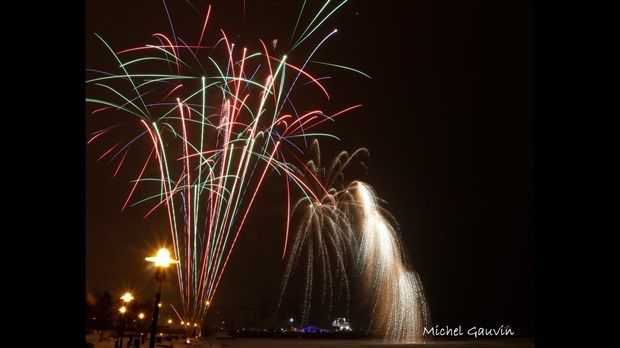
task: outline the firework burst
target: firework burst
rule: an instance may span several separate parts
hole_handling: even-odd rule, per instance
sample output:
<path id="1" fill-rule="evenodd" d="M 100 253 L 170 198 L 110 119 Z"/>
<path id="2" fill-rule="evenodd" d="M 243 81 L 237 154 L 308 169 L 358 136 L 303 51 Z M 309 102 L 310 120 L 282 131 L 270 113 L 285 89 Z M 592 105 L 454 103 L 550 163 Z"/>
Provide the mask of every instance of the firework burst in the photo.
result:
<path id="1" fill-rule="evenodd" d="M 369 329 L 372 333 L 388 342 L 409 343 L 424 341 L 424 328 L 431 328 L 430 313 L 421 281 L 417 273 L 407 265 L 404 251 L 401 244 L 397 223 L 391 214 L 380 206 L 374 192 L 368 185 L 358 181 L 355 187 L 356 201 L 360 203 L 359 229 L 360 235 L 360 240 L 357 258 L 357 273 L 362 282 L 361 291 L 369 301 L 369 305 L 372 310 L 372 322 Z"/>
<path id="2" fill-rule="evenodd" d="M 343 171 L 352 163 L 364 163 L 359 157 L 367 158 L 370 153 L 363 147 L 350 155 L 346 152 L 341 152 L 326 166 L 322 167 L 318 141 L 313 143 L 313 157 L 300 172 L 299 177 L 313 184 L 315 195 L 301 198 L 294 207 L 301 216 L 283 278 L 282 296 L 291 277 L 303 257 L 304 280 L 302 325 L 307 324 L 313 294 L 318 284 L 322 285 L 319 304 L 324 314 L 330 315 L 334 298 L 333 289 L 344 292 L 346 303 L 350 301 L 351 282 L 349 274 L 354 274 L 359 283 L 358 292 L 362 299 L 366 299 L 365 308 L 370 308 L 370 322 L 368 330 L 373 336 L 382 338 L 387 342 L 409 343 L 423 341 L 424 327 L 430 327 L 430 313 L 420 278 L 408 265 L 398 232 L 398 225 L 392 215 L 380 205 L 381 201 L 370 186 L 360 181 L 355 181 L 345 184 Z M 321 278 L 316 282 L 315 274 Z"/>
<path id="3" fill-rule="evenodd" d="M 359 106 L 353 105 L 327 115 L 318 108 L 299 113 L 292 100 L 298 85 L 310 84 L 329 101 L 329 94 L 318 78 L 306 71 L 312 56 L 335 31 L 331 31 L 318 42 L 309 55 L 299 59 L 292 50 L 303 44 L 345 1 L 332 8 L 325 4 L 293 43 L 287 55 L 276 57 L 269 50 L 270 44 L 259 39 L 259 50 L 253 51 L 237 47 L 223 31 L 214 44 L 205 45 L 203 39 L 211 13 L 211 6 L 206 9 L 199 37 L 192 45 L 178 36 L 171 24 L 171 34 L 155 33 L 151 44 L 116 51 L 101 36 L 96 35 L 109 51 L 119 69 L 114 72 L 88 70 L 88 103 L 95 105 L 92 115 L 101 118 L 105 116 L 123 114 L 127 119 L 94 131 L 88 142 L 112 141 L 99 158 L 117 164 L 116 173 L 125 165 L 132 154 L 142 162 L 123 207 L 140 204 L 150 206 L 147 216 L 159 208 L 165 212 L 175 257 L 180 261 L 177 268 L 178 287 L 181 297 L 181 309 L 174 308 L 181 320 L 199 322 L 205 316 L 247 217 L 268 174 L 277 172 L 309 195 L 314 194 L 292 169 L 285 157 L 287 151 L 301 151 L 305 137 L 328 135 L 313 132 L 313 128 Z M 142 197 L 137 192 L 150 192 Z"/>
<path id="4" fill-rule="evenodd" d="M 314 194 L 305 196 L 297 201 L 293 208 L 293 214 L 299 214 L 299 223 L 287 262 L 283 281 L 281 301 L 291 276 L 299 265 L 301 258 L 305 272 L 305 282 L 301 323 L 304 326 L 308 321 L 313 291 L 318 284 L 321 290 L 319 302 L 328 309 L 324 313 L 328 318 L 331 314 L 333 301 L 343 295 L 347 303 L 349 302 L 349 276 L 356 244 L 356 235 L 351 221 L 356 210 L 354 198 L 348 187 L 344 185 L 344 170 L 352 163 L 365 164 L 359 158 L 368 156 L 368 151 L 362 148 L 351 154 L 345 151 L 340 152 L 326 167 L 322 166 L 318 140 L 313 140 L 311 148 L 312 159 L 301 169 L 296 169 L 298 177 L 305 181 Z M 315 274 L 320 277 L 319 281 L 314 282 Z M 320 269 L 315 273 L 315 267 Z"/>

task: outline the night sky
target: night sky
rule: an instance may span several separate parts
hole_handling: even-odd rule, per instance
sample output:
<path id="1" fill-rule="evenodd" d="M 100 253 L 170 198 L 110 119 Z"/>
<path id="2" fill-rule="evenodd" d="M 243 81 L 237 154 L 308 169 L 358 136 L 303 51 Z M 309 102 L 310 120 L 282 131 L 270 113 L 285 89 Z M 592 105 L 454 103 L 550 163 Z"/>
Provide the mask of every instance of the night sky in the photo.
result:
<path id="1" fill-rule="evenodd" d="M 494 327 L 509 323 L 518 336 L 534 336 L 534 282 L 534 1 L 403 1 L 381 1 L 359 0 L 346 3 L 324 26 L 325 30 L 336 28 L 340 31 L 321 50 L 321 58 L 364 71 L 372 80 L 353 73 L 336 72 L 327 84 L 334 107 L 362 103 L 363 107 L 348 113 L 324 130 L 339 137 L 340 141 L 323 139 L 320 145 L 326 159 L 340 150 L 352 151 L 362 146 L 369 150 L 368 171 L 355 177 L 370 184 L 398 222 L 409 261 L 422 280 L 429 301 L 433 324 Z M 168 235 L 166 220 L 161 213 L 143 220 L 145 206 L 120 211 L 136 171 L 123 170 L 113 179 L 116 163 L 97 162 L 103 148 L 85 144 L 85 178 L 86 289 L 109 290 L 115 298 L 130 289 L 143 301 L 153 301 L 155 277 L 144 257 L 149 256 Z M 215 298 L 219 306 L 256 307 L 263 301 L 276 302 L 284 263 L 280 259 L 283 243 L 286 203 L 283 187 L 271 179 L 259 195 L 260 204 L 253 210 L 236 246 Z M 98 33 L 117 50 L 152 42 L 150 35 L 159 31 L 168 33 L 170 27 L 161 1 L 124 1 L 90 0 L 86 2 L 86 68 L 112 68 L 112 59 L 92 33 Z M 229 36 L 255 44 L 258 38 L 277 39 L 286 46 L 302 2 L 295 1 L 246 1 L 245 16 L 242 0 L 213 1 L 210 24 L 211 38 L 222 28 Z M 194 35 L 203 25 L 199 16 L 185 1 L 169 4 L 178 36 Z M 163 302 L 177 296 L 176 283 L 168 281 L 164 287 Z M 84 125 L 87 133 L 95 129 L 87 112 Z M 207 8 L 203 3 L 191 2 L 198 8 Z"/>

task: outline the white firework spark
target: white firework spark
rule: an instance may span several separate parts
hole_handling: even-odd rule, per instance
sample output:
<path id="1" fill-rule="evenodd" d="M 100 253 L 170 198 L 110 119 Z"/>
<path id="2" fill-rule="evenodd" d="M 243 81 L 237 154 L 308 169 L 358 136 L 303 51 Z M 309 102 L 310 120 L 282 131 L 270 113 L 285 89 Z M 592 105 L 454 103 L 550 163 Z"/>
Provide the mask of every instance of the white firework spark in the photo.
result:
<path id="1" fill-rule="evenodd" d="M 344 175 L 342 171 L 355 159 L 363 155 L 367 155 L 367 150 L 362 148 L 350 154 L 342 150 L 325 168 L 321 164 L 321 158 L 318 140 L 311 142 L 310 152 L 315 157 L 306 164 L 305 170 L 294 169 L 315 194 L 305 196 L 296 202 L 293 212 L 301 215 L 287 263 L 283 280 L 281 302 L 290 278 L 298 266 L 301 256 L 305 253 L 305 285 L 300 325 L 306 325 L 309 318 L 316 273 L 321 279 L 320 305 L 327 307 L 324 314 L 330 317 L 333 302 L 344 295 L 348 304 L 350 298 L 348 274 L 351 270 L 357 243 L 350 216 L 355 212 L 354 200 L 349 190 L 343 184 Z M 320 272 L 314 272 L 315 266 L 320 267 Z"/>
<path id="2" fill-rule="evenodd" d="M 351 155 L 342 151 L 326 168 L 322 167 L 318 141 L 312 144 L 314 159 L 308 162 L 304 171 L 297 170 L 299 176 L 313 188 L 315 195 L 304 197 L 297 202 L 294 212 L 301 212 L 302 216 L 289 255 L 283 280 L 281 301 L 290 278 L 300 262 L 301 256 L 305 254 L 305 285 L 301 324 L 307 324 L 315 280 L 315 272 L 322 280 L 320 306 L 326 305 L 328 316 L 332 308 L 332 301 L 340 296 L 334 296 L 333 289 L 336 284 L 339 295 L 343 290 L 348 304 L 350 298 L 350 273 L 355 273 L 361 281 L 360 293 L 369 301 L 364 304 L 371 308 L 371 320 L 368 329 L 372 336 L 391 343 L 415 343 L 424 341 L 424 327 L 431 327 L 430 314 L 421 281 L 417 273 L 408 267 L 398 232 L 398 226 L 393 216 L 378 204 L 379 200 L 370 186 L 358 180 L 344 186 L 343 170 L 360 154 L 368 155 L 367 149 L 359 149 Z M 316 266 L 320 267 L 320 271 L 314 271 Z"/>
<path id="3" fill-rule="evenodd" d="M 370 301 L 369 305 L 373 308 L 372 320 L 369 330 L 373 335 L 383 338 L 386 342 L 401 343 L 414 343 L 424 341 L 424 327 L 431 327 L 430 313 L 421 281 L 417 273 L 407 267 L 396 224 L 388 221 L 394 219 L 390 214 L 378 205 L 376 197 L 369 186 L 361 182 L 357 182 L 356 189 L 356 197 L 361 205 L 360 242 L 358 255 L 357 270 L 358 274 L 362 280 L 362 287 Z"/>

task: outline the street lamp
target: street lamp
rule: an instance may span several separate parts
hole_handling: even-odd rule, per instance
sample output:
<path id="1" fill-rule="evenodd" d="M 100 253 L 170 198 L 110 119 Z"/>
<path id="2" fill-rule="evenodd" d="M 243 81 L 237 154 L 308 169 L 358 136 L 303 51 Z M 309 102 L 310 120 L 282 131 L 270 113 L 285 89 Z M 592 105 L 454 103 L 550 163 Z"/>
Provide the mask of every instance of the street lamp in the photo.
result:
<path id="1" fill-rule="evenodd" d="M 118 348 L 122 347 L 122 338 L 124 334 L 124 321 L 125 317 L 126 307 L 122 306 L 119 310 L 121 314 L 118 335 L 118 339 L 116 340 L 115 347 Z M 119 343 L 120 340 L 120 345 Z"/>
<path id="2" fill-rule="evenodd" d="M 145 316 L 144 313 L 140 312 L 138 317 L 139 317 L 140 320 L 139 325 L 139 331 L 141 343 L 144 343 L 145 340 L 143 330 L 143 320 Z"/>
<path id="3" fill-rule="evenodd" d="M 161 293 L 161 289 L 162 283 L 165 278 L 165 272 L 170 263 L 178 263 L 179 261 L 170 258 L 170 254 L 168 250 L 164 248 L 161 248 L 154 257 L 150 257 L 144 258 L 150 262 L 154 262 L 156 269 L 155 277 L 156 279 L 156 294 L 154 306 L 153 315 L 149 345 L 149 348 L 154 348 L 157 324 L 159 312 Z"/>
<path id="4" fill-rule="evenodd" d="M 119 333 L 118 348 L 122 348 L 122 342 L 124 334 L 124 330 L 126 321 L 126 314 L 127 308 L 125 307 L 135 298 L 130 294 L 132 293 L 127 292 L 119 299 L 122 299 L 125 303 L 127 305 L 120 308 L 121 316 L 122 314 L 120 331 Z"/>

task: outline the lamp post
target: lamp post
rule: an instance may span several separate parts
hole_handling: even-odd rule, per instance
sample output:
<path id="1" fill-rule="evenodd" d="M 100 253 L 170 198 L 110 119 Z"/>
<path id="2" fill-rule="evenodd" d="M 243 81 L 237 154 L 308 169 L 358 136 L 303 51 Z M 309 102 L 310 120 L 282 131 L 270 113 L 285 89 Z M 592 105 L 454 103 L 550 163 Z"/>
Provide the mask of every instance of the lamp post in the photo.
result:
<path id="1" fill-rule="evenodd" d="M 115 343 L 115 348 L 119 348 L 122 347 L 122 338 L 124 334 L 123 332 L 124 330 L 124 321 L 125 317 L 126 307 L 122 306 L 119 310 L 121 314 L 118 333 L 118 338 Z"/>
<path id="2" fill-rule="evenodd" d="M 145 339 L 144 338 L 143 329 L 143 325 L 144 313 L 139 313 L 139 320 L 140 318 L 139 325 L 139 331 L 141 343 L 144 343 Z"/>
<path id="3" fill-rule="evenodd" d="M 134 299 L 131 293 L 127 292 L 120 298 L 124 301 L 126 305 L 120 308 L 121 316 L 122 316 L 121 321 L 118 344 L 118 348 L 122 348 L 122 343 L 124 332 L 125 325 L 126 321 L 126 313 L 128 304 Z"/>
<path id="4" fill-rule="evenodd" d="M 153 315 L 149 345 L 149 348 L 154 348 L 156 334 L 157 322 L 159 314 L 160 301 L 161 297 L 161 289 L 162 283 L 165 278 L 166 273 L 165 273 L 170 263 L 178 263 L 179 261 L 170 258 L 170 254 L 168 250 L 164 248 L 161 248 L 154 257 L 149 257 L 145 258 L 147 261 L 155 263 L 156 271 L 155 275 L 156 281 L 156 294 L 154 306 Z"/>

